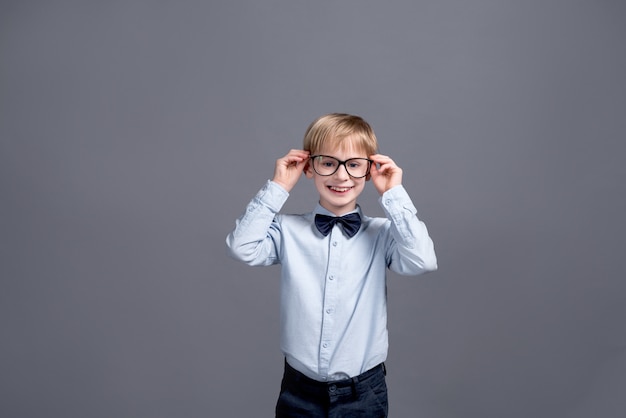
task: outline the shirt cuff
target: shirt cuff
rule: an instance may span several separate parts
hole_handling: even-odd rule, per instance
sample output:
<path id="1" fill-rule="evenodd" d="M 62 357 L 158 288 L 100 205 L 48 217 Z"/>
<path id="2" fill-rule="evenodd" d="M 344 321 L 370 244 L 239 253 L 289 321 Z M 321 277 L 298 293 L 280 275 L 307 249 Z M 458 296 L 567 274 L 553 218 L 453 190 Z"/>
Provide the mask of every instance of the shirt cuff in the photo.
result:
<path id="1" fill-rule="evenodd" d="M 276 213 L 279 212 L 289 196 L 289 193 L 282 187 L 276 183 L 270 180 L 268 180 L 261 190 L 260 189 L 255 198 L 255 200 L 267 207 L 272 211 Z"/>
<path id="2" fill-rule="evenodd" d="M 404 212 L 408 211 L 413 215 L 417 215 L 417 211 L 408 193 L 402 185 L 398 185 L 383 193 L 379 200 L 389 219 L 393 220 L 401 217 Z"/>

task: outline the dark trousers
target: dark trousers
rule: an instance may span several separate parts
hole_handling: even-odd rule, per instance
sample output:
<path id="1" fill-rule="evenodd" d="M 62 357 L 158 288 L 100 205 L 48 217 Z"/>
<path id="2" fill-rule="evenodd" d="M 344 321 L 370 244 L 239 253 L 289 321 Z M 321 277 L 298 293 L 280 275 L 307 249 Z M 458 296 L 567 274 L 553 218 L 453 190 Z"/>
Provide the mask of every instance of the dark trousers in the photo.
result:
<path id="1" fill-rule="evenodd" d="M 296 417 L 335 418 L 387 418 L 388 410 L 387 388 L 385 378 L 386 373 L 384 363 L 354 378 L 333 382 L 321 382 L 311 379 L 294 369 L 285 362 L 285 369 L 282 381 L 280 394 L 276 408 L 276 418 Z"/>

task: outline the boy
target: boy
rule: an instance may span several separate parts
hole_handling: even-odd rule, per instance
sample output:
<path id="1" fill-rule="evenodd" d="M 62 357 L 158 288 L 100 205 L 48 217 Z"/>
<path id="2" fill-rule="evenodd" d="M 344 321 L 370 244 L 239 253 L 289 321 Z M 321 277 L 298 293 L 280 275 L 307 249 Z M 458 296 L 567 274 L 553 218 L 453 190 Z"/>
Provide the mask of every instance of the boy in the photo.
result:
<path id="1" fill-rule="evenodd" d="M 310 125 L 305 134 L 303 150 L 293 150 L 276 161 L 274 176 L 248 205 L 244 214 L 237 220 L 235 230 L 228 235 L 227 244 L 234 257 L 251 265 L 281 264 L 281 349 L 285 357 L 285 369 L 276 410 L 276 417 L 386 417 L 388 409 L 384 362 L 387 356 L 386 267 L 400 274 L 414 275 L 437 269 L 433 243 L 424 224 L 416 217 L 417 212 L 402 184 L 402 171 L 391 158 L 377 153 L 377 139 L 369 124 L 356 115 L 329 114 L 319 118 Z M 313 212 L 300 215 L 287 215 L 278 213 L 302 174 L 313 181 L 319 194 L 319 202 Z M 356 200 L 370 179 L 381 196 L 380 202 L 388 218 L 372 218 L 364 216 Z"/>

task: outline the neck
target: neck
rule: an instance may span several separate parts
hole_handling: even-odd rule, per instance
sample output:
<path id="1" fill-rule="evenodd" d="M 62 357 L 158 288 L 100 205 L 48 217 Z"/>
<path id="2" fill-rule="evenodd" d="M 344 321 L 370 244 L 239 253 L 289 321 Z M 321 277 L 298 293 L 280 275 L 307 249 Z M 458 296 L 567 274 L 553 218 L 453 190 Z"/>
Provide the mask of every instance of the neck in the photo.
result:
<path id="1" fill-rule="evenodd" d="M 357 205 L 351 208 L 339 208 L 341 209 L 335 208 L 329 208 L 324 205 L 324 204 L 320 203 L 321 208 L 322 207 L 331 213 L 335 216 L 342 216 L 349 213 L 353 212 L 357 209 Z"/>

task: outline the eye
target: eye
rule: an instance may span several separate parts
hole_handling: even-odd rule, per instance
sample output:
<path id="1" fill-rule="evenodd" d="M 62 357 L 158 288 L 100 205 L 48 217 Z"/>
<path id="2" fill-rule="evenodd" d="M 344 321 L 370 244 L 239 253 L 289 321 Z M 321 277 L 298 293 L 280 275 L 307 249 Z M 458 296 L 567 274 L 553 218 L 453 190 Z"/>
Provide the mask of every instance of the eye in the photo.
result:
<path id="1" fill-rule="evenodd" d="M 321 157 L 320 156 L 319 161 L 320 166 L 324 167 L 329 168 L 335 167 L 337 165 L 337 161 L 331 158 L 327 157 Z"/>
<path id="2" fill-rule="evenodd" d="M 348 163 L 349 168 L 355 168 L 355 169 L 363 166 L 364 162 L 363 160 L 359 159 L 351 159 L 353 160 L 348 160 L 347 165 Z"/>

